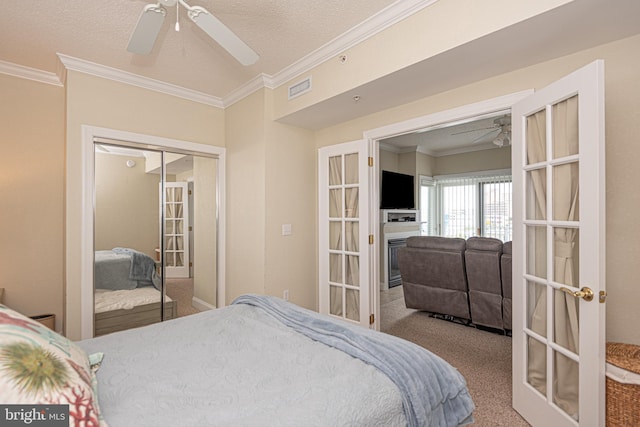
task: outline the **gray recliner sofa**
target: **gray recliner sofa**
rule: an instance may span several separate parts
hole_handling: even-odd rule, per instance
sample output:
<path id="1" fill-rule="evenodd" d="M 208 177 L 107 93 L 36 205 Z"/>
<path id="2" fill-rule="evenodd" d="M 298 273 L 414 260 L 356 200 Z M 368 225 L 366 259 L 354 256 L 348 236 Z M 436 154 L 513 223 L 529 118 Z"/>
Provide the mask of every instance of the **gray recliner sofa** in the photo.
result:
<path id="1" fill-rule="evenodd" d="M 501 267 L 502 289 L 503 299 L 502 303 L 503 309 L 503 326 L 505 330 L 512 330 L 512 242 L 510 241 L 503 244 L 503 253 L 501 259 Z"/>
<path id="2" fill-rule="evenodd" d="M 406 307 L 441 315 L 446 318 L 453 317 L 457 320 L 497 330 L 511 331 L 511 281 L 512 249 L 511 242 L 502 243 L 499 239 L 479 237 L 472 237 L 468 239 L 427 236 L 415 236 L 407 239 L 406 247 L 398 249 L 398 263 L 401 274 Z"/>
<path id="3" fill-rule="evenodd" d="M 465 256 L 466 240 L 459 238 L 448 238 L 432 236 L 415 236 L 407 238 L 406 247 L 398 249 L 398 262 L 402 277 L 404 297 L 407 307 L 439 314 L 453 316 L 460 319 L 467 320 L 471 319 L 469 308 L 467 277 L 465 269 Z"/>
<path id="4" fill-rule="evenodd" d="M 501 269 L 501 259 L 503 251 L 503 243 L 499 239 L 484 237 L 470 237 L 466 243 L 465 260 L 466 266 L 471 317 L 474 324 L 497 329 L 503 329 L 503 303 Z"/>

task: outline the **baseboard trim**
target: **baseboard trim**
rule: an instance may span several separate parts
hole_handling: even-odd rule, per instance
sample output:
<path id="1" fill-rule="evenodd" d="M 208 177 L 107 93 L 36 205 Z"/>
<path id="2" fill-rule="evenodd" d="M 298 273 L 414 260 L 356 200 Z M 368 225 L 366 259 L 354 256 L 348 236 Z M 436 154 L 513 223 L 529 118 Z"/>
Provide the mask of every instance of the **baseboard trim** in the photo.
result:
<path id="1" fill-rule="evenodd" d="M 195 297 L 193 297 L 192 300 L 192 306 L 197 309 L 201 311 L 210 310 L 216 309 L 216 307 L 206 302 L 205 301 Z"/>

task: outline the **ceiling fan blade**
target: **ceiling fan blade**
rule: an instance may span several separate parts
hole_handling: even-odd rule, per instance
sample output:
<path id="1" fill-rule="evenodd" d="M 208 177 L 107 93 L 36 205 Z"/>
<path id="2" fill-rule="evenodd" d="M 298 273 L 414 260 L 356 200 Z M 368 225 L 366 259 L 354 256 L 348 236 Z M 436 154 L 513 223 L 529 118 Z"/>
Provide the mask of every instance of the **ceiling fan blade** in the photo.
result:
<path id="1" fill-rule="evenodd" d="M 199 6 L 191 6 L 188 13 L 190 19 L 233 56 L 243 65 L 251 65 L 255 63 L 259 57 L 256 53 L 225 25 L 205 9 Z"/>
<path id="2" fill-rule="evenodd" d="M 127 49 L 130 52 L 137 54 L 146 55 L 150 53 L 161 28 L 166 14 L 166 9 L 160 5 L 150 4 L 144 8 L 134 31 L 131 36 Z"/>
<path id="3" fill-rule="evenodd" d="M 483 142 L 488 142 L 492 140 L 495 136 L 499 134 L 502 130 L 499 126 L 479 137 L 475 138 L 472 142 L 472 144 L 475 144 Z"/>
<path id="4" fill-rule="evenodd" d="M 452 135 L 456 135 L 468 133 L 477 132 L 483 130 L 491 129 L 495 129 L 498 127 L 494 126 L 490 126 L 490 127 L 479 128 L 461 131 L 450 134 Z"/>

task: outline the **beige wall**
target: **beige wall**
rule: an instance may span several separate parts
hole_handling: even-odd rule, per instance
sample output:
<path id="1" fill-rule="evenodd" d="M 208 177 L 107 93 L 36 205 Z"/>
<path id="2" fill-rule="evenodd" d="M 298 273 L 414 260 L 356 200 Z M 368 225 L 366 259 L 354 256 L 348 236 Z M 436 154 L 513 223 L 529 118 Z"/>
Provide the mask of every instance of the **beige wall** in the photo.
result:
<path id="1" fill-rule="evenodd" d="M 225 146 L 224 111 L 217 108 L 152 91 L 72 71 L 67 72 L 66 92 L 66 181 L 66 266 L 66 335 L 76 340 L 80 334 L 81 280 L 79 264 L 82 238 L 80 231 L 82 204 L 82 188 L 83 182 L 81 141 L 81 125 L 89 125 L 198 143 L 215 146 Z"/>
<path id="2" fill-rule="evenodd" d="M 62 194 L 64 183 L 64 88 L 0 74 L 0 144 L 2 151 L 0 158 L 0 219 L 0 286 L 5 288 L 4 301 L 7 305 L 27 315 L 52 313 L 56 315 L 56 330 L 62 330 L 63 308 L 63 204 Z"/>
<path id="3" fill-rule="evenodd" d="M 315 309 L 317 296 L 315 265 L 316 261 L 315 238 L 316 194 L 315 189 L 316 159 L 312 133 L 306 130 L 279 124 L 271 120 L 271 90 L 262 90 L 227 108 L 228 204 L 227 251 L 227 302 L 246 292 L 263 293 L 282 297 L 284 291 L 289 290 L 290 300 L 302 306 Z M 282 224 L 291 224 L 293 233 L 289 236 L 281 236 Z"/>
<path id="4" fill-rule="evenodd" d="M 636 268 L 629 261 L 640 256 L 640 223 L 635 220 L 640 204 L 640 192 L 635 191 L 635 183 L 640 180 L 640 169 L 636 166 L 640 158 L 640 147 L 637 143 L 637 136 L 640 132 L 640 82 L 637 77 L 637 71 L 640 67 L 640 35 L 495 77 L 411 103 L 317 131 L 316 142 L 318 147 L 361 138 L 364 131 L 449 109 L 532 88 L 541 88 L 569 73 L 597 59 L 605 59 L 606 129 L 606 153 L 607 241 L 606 284 L 609 295 L 607 301 L 607 340 L 640 344 L 640 330 L 629 326 L 640 323 L 640 312 L 637 308 L 637 302 L 640 298 L 640 287 L 636 286 Z"/>
<path id="5" fill-rule="evenodd" d="M 267 116 L 266 173 L 265 177 L 266 189 L 266 280 L 265 293 L 282 297 L 284 290 L 288 290 L 290 301 L 313 310 L 317 309 L 316 265 L 317 257 L 316 233 L 317 199 L 315 190 L 317 170 L 316 151 L 312 132 L 302 129 L 277 123 Z M 291 224 L 292 234 L 287 236 L 282 235 L 282 224 Z M 267 91 L 268 105 L 272 105 L 273 92 Z"/>
<path id="6" fill-rule="evenodd" d="M 266 150 L 264 138 L 264 91 L 259 91 L 226 109 L 227 149 L 227 280 L 227 304 L 243 293 L 264 293 L 265 271 L 265 217 L 266 213 L 265 194 L 265 160 Z"/>
<path id="7" fill-rule="evenodd" d="M 443 175 L 506 169 L 511 169 L 511 147 L 503 147 L 499 149 L 484 150 L 439 157 L 435 158 L 435 162 L 434 175 Z"/>
<path id="8" fill-rule="evenodd" d="M 511 2 L 503 0 L 448 0 L 438 2 L 408 17 L 380 33 L 342 52 L 349 59 L 343 63 L 337 59 L 324 62 L 303 76 L 296 77 L 289 82 L 277 88 L 275 94 L 275 117 L 279 118 L 342 93 L 413 64 L 524 20 L 548 10 L 570 2 L 572 0 L 544 0 Z M 288 87 L 308 76 L 312 76 L 313 90 L 293 100 L 288 100 Z"/>
<path id="9" fill-rule="evenodd" d="M 145 169 L 145 163 L 144 158 L 118 155 L 96 152 L 95 159 L 95 241 L 94 245 L 96 250 L 109 250 L 115 247 L 128 247 L 144 253 L 155 259 L 154 249 L 158 246 L 159 238 L 159 217 L 158 213 L 160 176 L 156 174 L 146 174 Z M 129 160 L 135 161 L 135 166 L 130 168 L 125 164 Z"/>

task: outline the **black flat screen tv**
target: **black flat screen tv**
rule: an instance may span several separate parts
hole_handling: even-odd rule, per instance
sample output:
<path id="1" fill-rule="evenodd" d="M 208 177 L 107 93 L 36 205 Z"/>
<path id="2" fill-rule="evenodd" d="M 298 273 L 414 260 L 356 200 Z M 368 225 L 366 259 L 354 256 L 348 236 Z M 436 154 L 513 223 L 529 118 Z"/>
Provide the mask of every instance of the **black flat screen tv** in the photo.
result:
<path id="1" fill-rule="evenodd" d="M 381 188 L 380 209 L 415 209 L 414 194 L 414 176 L 383 170 L 381 178 Z"/>

